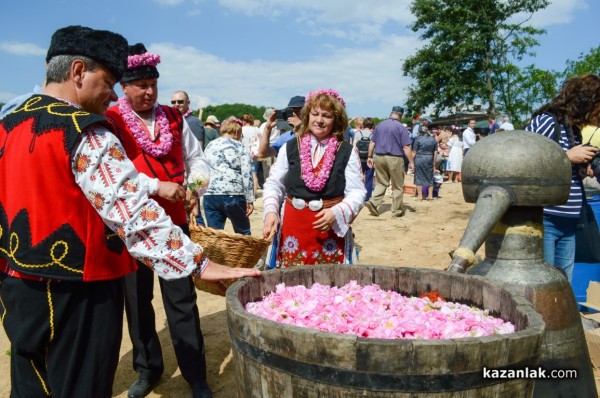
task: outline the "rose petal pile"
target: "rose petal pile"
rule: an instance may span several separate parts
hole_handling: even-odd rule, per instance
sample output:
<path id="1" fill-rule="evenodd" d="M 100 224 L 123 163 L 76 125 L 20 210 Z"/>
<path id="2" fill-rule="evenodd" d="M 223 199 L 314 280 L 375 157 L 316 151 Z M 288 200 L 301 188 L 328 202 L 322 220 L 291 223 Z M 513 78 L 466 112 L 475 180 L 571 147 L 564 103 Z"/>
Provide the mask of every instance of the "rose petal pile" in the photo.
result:
<path id="1" fill-rule="evenodd" d="M 350 334 L 368 338 L 395 339 L 444 339 L 487 336 L 515 332 L 514 324 L 489 315 L 488 311 L 458 303 L 439 301 L 433 302 L 428 298 L 408 297 L 392 291 L 384 291 L 377 285 L 359 286 L 355 280 L 342 287 L 332 287 L 315 284 L 309 289 L 302 285 L 286 287 L 283 283 L 276 286 L 276 291 L 269 294 L 261 301 L 247 303 L 245 307 L 250 313 L 276 322 L 341 334 Z"/>

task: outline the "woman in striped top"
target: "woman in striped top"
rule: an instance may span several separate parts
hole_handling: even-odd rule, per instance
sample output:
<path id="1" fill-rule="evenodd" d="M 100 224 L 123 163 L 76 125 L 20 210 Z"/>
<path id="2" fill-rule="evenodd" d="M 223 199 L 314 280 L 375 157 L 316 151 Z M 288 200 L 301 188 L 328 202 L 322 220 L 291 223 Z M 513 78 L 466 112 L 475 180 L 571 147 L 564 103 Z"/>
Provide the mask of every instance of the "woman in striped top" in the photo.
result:
<path id="1" fill-rule="evenodd" d="M 581 145 L 581 139 L 580 128 L 588 124 L 590 116 L 600 110 L 600 80 L 598 76 L 589 74 L 568 79 L 564 82 L 558 95 L 550 102 L 534 112 L 530 123 L 526 126 L 526 130 L 538 133 L 558 142 L 566 153 L 572 165 L 571 191 L 567 203 L 560 206 L 544 207 L 544 256 L 545 262 L 563 270 L 570 281 L 572 277 L 575 258 L 575 232 L 583 201 L 583 192 L 581 177 L 587 175 L 593 175 L 588 164 L 597 152 L 598 148 Z M 560 137 L 555 137 L 558 130 L 555 126 L 557 122 L 560 129 Z"/>

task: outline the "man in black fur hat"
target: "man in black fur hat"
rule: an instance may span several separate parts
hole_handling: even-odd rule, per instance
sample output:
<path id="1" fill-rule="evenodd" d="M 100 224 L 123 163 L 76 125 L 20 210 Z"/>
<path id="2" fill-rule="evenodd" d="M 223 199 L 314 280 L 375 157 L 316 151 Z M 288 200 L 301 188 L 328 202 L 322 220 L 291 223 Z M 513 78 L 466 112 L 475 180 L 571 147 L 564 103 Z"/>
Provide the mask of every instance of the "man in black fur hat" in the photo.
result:
<path id="1" fill-rule="evenodd" d="M 121 143 L 112 132 L 114 127 L 103 115 L 111 102 L 118 99 L 112 87 L 121 79 L 127 65 L 127 41 L 119 34 L 78 26 L 70 26 L 54 32 L 48 51 L 45 93 L 31 96 L 0 122 L 0 287 L 0 312 L 7 335 L 11 342 L 11 397 L 111 397 L 113 381 L 119 358 L 123 308 L 123 276 L 136 270 L 135 258 L 154 270 L 161 278 L 175 279 L 192 275 L 207 280 L 226 279 L 258 274 L 258 271 L 232 269 L 212 262 L 202 254 L 202 247 L 190 241 L 147 193 L 177 192 L 172 186 L 138 174 L 134 165 L 125 155 Z"/>
<path id="2" fill-rule="evenodd" d="M 129 47 L 128 67 L 121 81 L 121 86 L 125 95 L 118 100 L 117 104 L 107 111 L 106 116 L 118 125 L 125 151 L 140 172 L 164 182 L 175 183 L 183 187 L 186 175 L 205 175 L 207 184 L 210 171 L 210 167 L 204 156 L 199 144 L 187 123 L 177 108 L 157 104 L 159 73 L 156 66 L 160 61 L 160 56 L 148 52 L 142 42 Z M 164 369 L 161 346 L 155 327 L 155 315 L 152 303 L 154 280 L 153 271 L 140 266 L 136 272 L 125 277 L 125 304 L 130 336 L 133 346 L 133 367 L 139 374 L 138 379 L 129 387 L 128 398 L 146 397 L 159 381 Z M 159 281 L 164 306 L 176 358 L 183 377 L 190 384 L 194 397 L 211 397 L 211 392 L 206 379 L 206 365 L 203 336 L 200 327 L 200 320 L 196 302 L 197 298 L 192 278 L 182 278 L 175 281 Z M 190 201 L 155 198 L 174 222 L 187 233 L 189 230 L 187 216 L 191 209 L 197 211 L 196 200 L 204 191 L 205 187 L 189 197 Z"/>

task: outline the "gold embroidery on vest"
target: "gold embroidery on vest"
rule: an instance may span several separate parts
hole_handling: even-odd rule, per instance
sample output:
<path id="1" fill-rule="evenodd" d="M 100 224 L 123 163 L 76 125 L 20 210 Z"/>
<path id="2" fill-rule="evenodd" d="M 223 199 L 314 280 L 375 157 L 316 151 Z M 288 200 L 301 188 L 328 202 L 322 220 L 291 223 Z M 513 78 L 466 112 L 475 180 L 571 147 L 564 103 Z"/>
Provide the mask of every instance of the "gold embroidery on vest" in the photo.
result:
<path id="1" fill-rule="evenodd" d="M 43 98 L 39 96 L 35 96 L 26 101 L 24 105 L 19 109 L 16 110 L 12 113 L 27 112 L 33 112 L 45 109 L 47 113 L 55 116 L 66 117 L 70 117 L 78 133 L 81 133 L 81 128 L 78 122 L 78 118 L 88 117 L 90 113 L 78 109 L 74 111 L 72 110 L 73 106 L 67 103 L 61 102 L 60 101 L 51 103 L 43 106 L 36 106 Z M 70 112 L 61 112 L 61 108 L 70 108 Z"/>
<path id="2" fill-rule="evenodd" d="M 10 234 L 9 245 L 9 250 L 0 247 L 0 251 L 2 252 L 16 264 L 24 268 L 29 268 L 33 269 L 38 268 L 47 268 L 54 265 L 75 273 L 83 274 L 83 270 L 79 270 L 68 266 L 61 261 L 68 255 L 69 247 L 68 243 L 62 240 L 54 242 L 49 253 L 52 261 L 44 264 L 26 264 L 19 262 L 15 256 L 19 247 L 19 236 L 14 232 Z M 4 232 L 0 225 L 0 239 Z M 62 253 L 56 253 L 60 248 L 64 249 Z"/>

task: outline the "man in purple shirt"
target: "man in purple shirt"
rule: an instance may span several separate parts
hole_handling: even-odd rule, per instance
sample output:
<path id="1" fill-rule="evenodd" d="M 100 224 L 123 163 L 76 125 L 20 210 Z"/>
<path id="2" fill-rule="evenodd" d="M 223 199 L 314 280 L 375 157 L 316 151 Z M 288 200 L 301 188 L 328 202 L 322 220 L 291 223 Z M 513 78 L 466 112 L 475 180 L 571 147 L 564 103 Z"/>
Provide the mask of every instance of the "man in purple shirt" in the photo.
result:
<path id="1" fill-rule="evenodd" d="M 367 166 L 371 168 L 375 167 L 376 186 L 372 196 L 365 204 L 372 216 L 380 216 L 377 208 L 382 202 L 387 188 L 391 182 L 392 190 L 392 217 L 402 217 L 406 211 L 403 205 L 403 189 L 405 176 L 404 157 L 408 159 L 410 167 L 413 168 L 413 162 L 410 133 L 400 121 L 404 111 L 401 106 L 394 106 L 388 119 L 381 122 L 377 125 L 372 135 L 368 150 Z"/>

